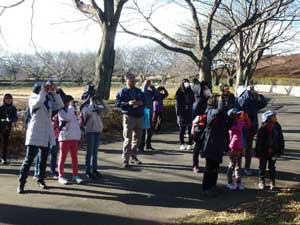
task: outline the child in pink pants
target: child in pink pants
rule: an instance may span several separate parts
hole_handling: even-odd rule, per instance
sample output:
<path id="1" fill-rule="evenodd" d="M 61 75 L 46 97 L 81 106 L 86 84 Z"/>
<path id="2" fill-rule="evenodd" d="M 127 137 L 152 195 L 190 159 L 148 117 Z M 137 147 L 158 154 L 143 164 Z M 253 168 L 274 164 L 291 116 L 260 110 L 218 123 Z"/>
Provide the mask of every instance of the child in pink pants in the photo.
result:
<path id="1" fill-rule="evenodd" d="M 82 183 L 82 179 L 78 175 L 78 161 L 77 157 L 78 147 L 78 141 L 80 140 L 81 134 L 80 128 L 75 109 L 72 104 L 73 100 L 74 100 L 72 96 L 68 95 L 63 98 L 64 103 L 64 107 L 58 112 L 60 133 L 58 138 L 60 145 L 60 152 L 58 166 L 59 177 L 58 182 L 62 184 L 68 184 L 68 180 L 64 176 L 64 165 L 68 152 L 70 151 L 72 163 L 73 181 L 77 183 Z"/>

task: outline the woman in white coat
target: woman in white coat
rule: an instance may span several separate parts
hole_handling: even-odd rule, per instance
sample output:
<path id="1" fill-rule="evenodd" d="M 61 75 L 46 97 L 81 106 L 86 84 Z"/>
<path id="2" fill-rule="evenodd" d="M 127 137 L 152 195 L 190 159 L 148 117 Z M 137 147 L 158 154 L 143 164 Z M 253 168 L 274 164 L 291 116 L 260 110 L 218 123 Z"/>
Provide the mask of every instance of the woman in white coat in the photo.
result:
<path id="1" fill-rule="evenodd" d="M 29 99 L 29 106 L 31 118 L 29 122 L 28 127 L 26 133 L 26 139 L 25 143 L 26 149 L 26 154 L 25 158 L 21 167 L 19 181 L 18 193 L 22 194 L 25 192 L 24 187 L 27 179 L 31 164 L 38 153 L 40 153 L 41 159 L 39 165 L 39 170 L 37 182 L 38 186 L 43 189 L 46 189 L 47 187 L 44 181 L 45 175 L 46 165 L 49 148 L 48 150 L 48 145 L 55 145 L 54 133 L 51 122 L 51 115 L 52 113 L 46 99 L 47 94 L 51 93 L 54 99 L 54 107 L 52 108 L 58 109 L 63 107 L 63 103 L 60 95 L 56 94 L 56 89 L 55 85 L 50 86 L 44 85 L 38 82 L 34 85 L 33 92 Z"/>

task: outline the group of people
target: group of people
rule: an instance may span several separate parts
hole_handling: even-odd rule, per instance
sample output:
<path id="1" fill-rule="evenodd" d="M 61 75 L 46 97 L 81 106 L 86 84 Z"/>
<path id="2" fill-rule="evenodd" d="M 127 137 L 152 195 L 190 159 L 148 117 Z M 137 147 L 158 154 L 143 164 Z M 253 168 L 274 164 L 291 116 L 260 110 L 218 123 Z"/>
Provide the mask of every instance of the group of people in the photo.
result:
<path id="1" fill-rule="evenodd" d="M 275 188 L 275 167 L 276 159 L 283 153 L 284 147 L 284 140 L 281 127 L 277 120 L 275 112 L 267 111 L 262 114 L 262 124 L 258 130 L 258 112 L 266 106 L 266 101 L 263 95 L 257 93 L 251 84 L 247 88 L 242 86 L 238 88 L 236 97 L 230 91 L 229 85 L 220 85 L 221 95 L 217 94 L 213 95 L 210 85 L 204 81 L 193 80 L 193 85 L 191 85 L 188 79 L 184 79 L 177 91 L 175 96 L 176 102 L 176 112 L 179 131 L 180 150 L 192 150 L 192 145 L 195 141 L 193 152 L 193 171 L 199 173 L 199 155 L 205 159 L 205 168 L 203 178 L 203 192 L 209 194 L 214 194 L 216 191 L 216 186 L 219 168 L 224 152 L 228 153 L 230 161 L 227 172 L 228 182 L 227 187 L 231 190 L 242 190 L 243 188 L 241 177 L 241 171 L 242 157 L 245 156 L 245 164 L 244 175 L 252 175 L 251 168 L 252 148 L 254 136 L 257 135 L 255 152 L 255 156 L 259 158 L 259 188 L 265 189 L 265 173 L 267 162 L 270 174 L 270 189 Z M 185 144 L 184 139 L 186 131 L 188 138 L 187 146 Z M 236 177 L 236 183 L 233 182 L 233 177 Z"/>
<path id="2" fill-rule="evenodd" d="M 25 193 L 25 186 L 31 165 L 35 163 L 34 177 L 39 187 L 46 190 L 48 187 L 45 182 L 48 153 L 50 156 L 50 176 L 56 179 L 62 184 L 68 184 L 69 180 L 64 176 L 64 166 L 67 155 L 70 152 L 72 163 L 72 168 L 73 182 L 78 183 L 82 183 L 82 179 L 78 174 L 78 143 L 82 135 L 82 131 L 81 124 L 84 128 L 87 144 L 85 163 L 85 173 L 87 178 L 92 179 L 100 178 L 102 174 L 97 171 L 98 151 L 100 135 L 103 129 L 103 124 L 101 118 L 101 112 L 110 108 L 103 102 L 102 106 L 98 103 L 95 95 L 83 95 L 84 103 L 81 107 L 80 119 L 84 121 L 81 123 L 77 112 L 74 98 L 70 95 L 65 94 L 62 89 L 57 89 L 55 83 L 50 80 L 47 83 L 35 82 L 32 93 L 29 98 L 28 107 L 25 114 L 25 118 L 24 122 L 26 129 L 25 149 L 26 151 L 25 158 L 20 169 L 19 183 L 17 191 L 21 194 Z M 5 94 L 3 100 L 3 104 L 0 108 L 1 139 L 3 139 L 4 145 L 3 155 L 1 160 L 2 164 L 7 164 L 7 146 L 11 130 L 12 124 L 17 121 L 17 112 L 16 108 L 13 104 L 13 97 L 9 94 Z M 58 163 L 57 156 L 59 152 Z"/>
<path id="3" fill-rule="evenodd" d="M 262 114 L 262 125 L 258 127 L 258 111 L 266 106 L 266 101 L 263 95 L 256 92 L 252 86 L 238 88 L 235 96 L 231 93 L 228 85 L 220 86 L 221 94 L 212 94 L 212 89 L 209 83 L 194 79 L 192 85 L 188 79 L 183 79 L 175 95 L 175 105 L 179 135 L 179 150 L 193 150 L 193 172 L 199 173 L 199 155 L 205 159 L 205 167 L 202 184 L 203 192 L 207 194 L 215 193 L 220 162 L 222 163 L 224 152 L 228 153 L 230 161 L 227 173 L 228 182 L 227 187 L 231 190 L 243 190 L 241 166 L 243 156 L 245 156 L 245 164 L 244 175 L 251 175 L 251 168 L 252 148 L 254 136 L 257 135 L 255 154 L 259 159 L 259 188 L 265 189 L 265 172 L 267 163 L 270 174 L 270 189 L 275 188 L 275 166 L 276 160 L 284 151 L 284 142 L 281 127 L 277 120 L 275 112 L 267 111 Z M 45 181 L 48 154 L 50 154 L 50 176 L 57 178 L 59 183 L 64 184 L 69 183 L 64 174 L 64 164 L 69 151 L 71 155 L 73 178 L 73 182 L 81 183 L 82 179 L 78 175 L 78 142 L 83 134 L 86 139 L 87 147 L 85 161 L 85 170 L 86 178 L 91 179 L 100 178 L 101 174 L 98 170 L 98 151 L 103 124 L 100 112 L 112 110 L 104 101 L 99 102 L 93 84 L 89 83 L 86 91 L 82 96 L 83 103 L 80 107 L 80 114 L 76 109 L 76 102 L 72 96 L 65 94 L 63 90 L 57 88 L 52 80 L 45 83 L 36 82 L 29 100 L 26 127 L 26 139 L 25 143 L 26 155 L 20 170 L 18 193 L 23 193 L 31 164 L 35 162 L 35 176 L 38 186 L 43 189 L 48 188 Z M 120 90 L 116 96 L 115 106 L 121 109 L 123 120 L 123 144 L 122 165 L 126 168 L 133 164 L 143 164 L 138 157 L 138 153 L 153 149 L 151 142 L 153 131 L 159 132 L 161 126 L 163 110 L 163 101 L 168 95 L 168 91 L 162 86 L 155 88 L 149 79 L 144 81 L 141 89 L 136 86 L 135 74 L 127 73 L 124 77 L 127 85 Z M 7 146 L 12 124 L 17 121 L 17 111 L 13 103 L 12 95 L 6 94 L 3 99 L 3 104 L 0 108 L 1 139 L 4 144 L 1 162 L 7 164 Z M 185 142 L 186 132 L 189 140 Z M 59 158 L 57 164 L 57 156 L 59 152 Z"/>

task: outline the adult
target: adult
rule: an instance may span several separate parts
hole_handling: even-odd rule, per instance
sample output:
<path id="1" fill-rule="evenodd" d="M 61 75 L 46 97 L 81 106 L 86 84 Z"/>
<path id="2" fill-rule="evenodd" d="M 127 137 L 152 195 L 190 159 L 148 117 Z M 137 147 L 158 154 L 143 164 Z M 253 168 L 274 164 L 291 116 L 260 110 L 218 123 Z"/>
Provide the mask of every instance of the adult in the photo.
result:
<path id="1" fill-rule="evenodd" d="M 49 106 L 49 103 L 46 99 L 47 94 L 49 91 L 52 95 L 55 101 L 52 103 L 55 110 L 62 108 L 64 105 L 61 98 L 59 94 L 56 93 L 56 86 L 54 85 L 48 86 L 38 82 L 34 84 L 33 92 L 29 99 L 29 107 L 31 116 L 26 133 L 26 139 L 25 143 L 26 149 L 26 155 L 20 170 L 18 193 L 22 194 L 25 193 L 24 189 L 30 168 L 34 159 L 38 153 L 40 154 L 39 171 L 37 175 L 37 183 L 40 188 L 44 189 L 48 188 L 44 181 L 45 175 L 46 165 L 49 148 L 50 145 L 56 145 L 55 141 L 54 132 L 51 121 L 52 112 Z"/>
<path id="2" fill-rule="evenodd" d="M 145 109 L 151 110 L 150 111 L 149 122 L 150 126 L 149 128 L 143 129 L 142 137 L 141 139 L 141 143 L 139 147 L 139 151 L 143 152 L 145 149 L 148 150 L 154 150 L 151 143 L 153 132 L 153 126 L 152 122 L 153 112 L 153 102 L 158 95 L 158 93 L 155 87 L 152 85 L 151 80 L 145 80 L 142 86 L 142 92 L 144 93 L 145 101 L 145 106 L 144 104 Z"/>
<path id="3" fill-rule="evenodd" d="M 195 100 L 194 94 L 191 88 L 190 83 L 188 79 L 183 79 L 180 86 L 176 92 L 175 97 L 176 102 L 175 109 L 176 109 L 177 121 L 179 128 L 179 132 L 180 150 L 191 150 L 193 142 L 191 134 L 192 123 L 193 117 L 193 104 Z M 187 146 L 185 146 L 184 136 L 187 129 L 188 133 L 188 139 Z"/>
<path id="4" fill-rule="evenodd" d="M 221 96 L 223 101 L 224 107 L 224 111 L 225 109 L 226 113 L 231 109 L 234 108 L 235 104 L 235 98 L 234 94 L 230 92 L 230 88 L 228 84 L 221 84 L 220 86 Z"/>
<path id="5" fill-rule="evenodd" d="M 50 175 L 53 179 L 57 179 L 58 178 L 58 174 L 56 170 L 57 166 L 57 157 L 59 149 L 59 144 L 57 140 L 59 135 L 53 126 L 53 122 L 52 125 L 54 132 L 55 141 L 55 145 L 50 145 L 50 143 L 49 142 L 50 164 Z M 44 103 L 48 110 L 49 114 L 51 117 L 51 121 L 54 119 L 60 109 L 62 108 L 60 104 L 55 102 L 56 101 L 52 93 L 52 91 L 48 91 L 46 95 L 46 98 Z M 55 84 L 53 80 L 48 80 L 45 85 L 48 87 L 48 90 L 55 90 L 56 94 L 60 96 L 62 100 L 66 95 L 62 89 L 61 88 L 57 89 Z M 41 155 L 39 154 L 38 154 L 35 160 L 34 178 L 36 178 L 37 179 L 39 171 L 39 167 Z"/>
<path id="6" fill-rule="evenodd" d="M 212 96 L 212 92 L 208 82 L 204 81 L 201 81 L 201 82 L 196 78 L 194 78 L 193 81 L 193 88 L 194 96 L 195 100 L 193 104 L 193 118 L 197 117 L 196 116 L 205 114 L 205 113 L 207 106 L 207 101 L 210 96 Z"/>
<path id="7" fill-rule="evenodd" d="M 126 81 L 126 86 L 118 92 L 115 103 L 117 107 L 121 108 L 123 116 L 123 134 L 124 138 L 122 160 L 123 158 L 123 166 L 128 168 L 130 157 L 131 159 L 131 163 L 135 164 L 139 164 L 143 163 L 137 158 L 137 150 L 140 145 L 143 127 L 144 112 L 145 98 L 143 92 L 139 89 L 135 87 L 135 75 L 129 72 L 124 77 Z"/>
<path id="8" fill-rule="evenodd" d="M 13 104 L 13 96 L 8 93 L 3 96 L 3 104 L 0 108 L 0 144 L 2 141 L 3 147 L 1 162 L 3 164 L 7 164 L 8 147 L 10 134 L 11 134 L 12 127 L 12 123 L 16 122 L 18 118 L 17 115 L 17 110 L 15 106 Z"/>
<path id="9" fill-rule="evenodd" d="M 241 111 L 244 111 L 249 116 L 250 122 L 251 123 L 250 127 L 244 135 L 246 135 L 245 161 L 245 163 L 244 174 L 248 176 L 252 174 L 252 172 L 250 168 L 251 164 L 252 154 L 252 146 L 254 137 L 258 130 L 258 111 L 266 106 L 266 101 L 263 95 L 262 95 L 255 91 L 253 85 L 249 85 L 247 88 L 243 86 L 241 86 L 237 89 L 237 93 L 236 108 Z"/>
<path id="10" fill-rule="evenodd" d="M 212 194 L 216 194 L 215 191 L 218 175 L 219 166 L 222 162 L 223 152 L 227 150 L 228 146 L 228 134 L 225 120 L 226 116 L 223 105 L 222 98 L 216 95 L 209 98 L 208 103 L 207 112 L 207 124 L 204 133 L 204 138 L 203 145 L 201 153 L 201 157 L 205 159 L 206 163 L 203 178 L 203 192 L 208 195 Z"/>
<path id="11" fill-rule="evenodd" d="M 205 111 L 206 113 L 207 105 L 207 101 L 212 94 L 210 87 L 208 82 L 204 81 L 199 82 L 198 78 L 194 78 L 193 83 L 194 83 L 193 88 L 195 99 L 195 101 L 193 105 L 193 124 L 194 128 L 200 124 L 201 125 L 199 126 L 204 128 L 205 124 L 205 121 L 200 121 L 202 120 L 206 120 Z M 197 130 L 198 134 L 194 136 L 195 146 L 193 152 L 193 172 L 198 173 L 200 172 L 199 167 L 199 156 L 202 146 L 202 138 L 201 140 L 202 135 L 201 135 L 204 129 L 199 129 Z"/>
<path id="12" fill-rule="evenodd" d="M 153 102 L 153 113 L 152 122 L 154 131 L 157 133 L 160 131 L 162 122 L 163 120 L 163 113 L 164 109 L 163 100 L 168 97 L 169 93 L 168 92 L 164 86 L 161 86 L 157 87 L 158 94 Z"/>

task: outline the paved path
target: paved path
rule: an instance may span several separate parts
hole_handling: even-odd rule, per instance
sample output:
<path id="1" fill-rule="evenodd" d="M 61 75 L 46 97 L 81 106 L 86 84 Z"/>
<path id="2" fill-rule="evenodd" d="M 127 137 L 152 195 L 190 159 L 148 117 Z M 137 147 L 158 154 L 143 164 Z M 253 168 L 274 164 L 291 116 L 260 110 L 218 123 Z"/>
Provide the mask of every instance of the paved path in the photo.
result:
<path id="1" fill-rule="evenodd" d="M 20 161 L 14 161 L 8 166 L 0 166 L 0 224 L 29 225 L 57 225 L 61 224 L 80 225 L 98 224 L 107 225 L 125 224 L 134 225 L 168 223 L 177 218 L 183 217 L 200 210 L 206 209 L 218 211 L 243 202 L 254 200 L 263 192 L 257 190 L 257 176 L 243 178 L 246 188 L 243 192 L 228 192 L 224 187 L 226 180 L 225 172 L 228 160 L 225 156 L 219 179 L 219 183 L 223 194 L 213 199 L 208 199 L 201 195 L 201 185 L 202 173 L 196 174 L 191 172 L 192 153 L 178 151 L 178 135 L 176 130 L 167 133 L 155 136 L 153 146 L 158 149 L 139 156 L 144 162 L 142 166 L 136 166 L 129 169 L 123 169 L 120 163 L 121 149 L 121 142 L 101 145 L 100 162 L 102 171 L 105 179 L 82 185 L 71 185 L 63 186 L 52 180 L 47 180 L 50 190 L 40 191 L 29 176 L 26 195 L 16 195 L 17 175 L 19 173 Z M 286 154 L 277 164 L 278 172 L 278 186 L 283 187 L 293 185 L 300 181 L 300 117 L 299 98 L 282 96 L 273 96 L 268 108 L 275 109 L 280 112 L 278 117 L 283 127 L 286 140 Z M 80 172 L 83 173 L 84 152 L 80 150 Z M 256 170 L 258 163 L 254 158 L 252 166 Z M 70 172 L 70 161 L 67 161 L 67 172 Z M 201 166 L 203 166 L 203 160 L 201 160 Z"/>

